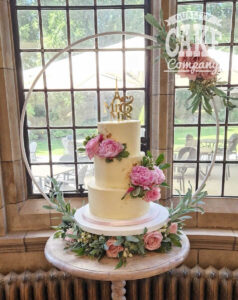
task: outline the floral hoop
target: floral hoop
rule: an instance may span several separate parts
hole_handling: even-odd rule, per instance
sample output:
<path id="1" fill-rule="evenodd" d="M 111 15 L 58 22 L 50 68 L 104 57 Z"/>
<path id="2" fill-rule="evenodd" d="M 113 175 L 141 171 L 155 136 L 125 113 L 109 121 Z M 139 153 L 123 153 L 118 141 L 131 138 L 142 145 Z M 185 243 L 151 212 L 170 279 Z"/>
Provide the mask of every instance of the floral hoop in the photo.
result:
<path id="1" fill-rule="evenodd" d="M 113 35 L 132 36 L 142 37 L 153 42 L 156 42 L 156 38 L 149 35 L 132 32 L 118 31 L 110 32 L 101 33 L 93 35 L 80 39 L 64 48 L 51 59 L 48 62 L 45 66 L 38 74 L 35 78 L 28 92 L 22 109 L 20 123 L 20 140 L 21 150 L 23 158 L 24 163 L 29 175 L 37 188 L 44 198 L 50 203 L 51 203 L 50 199 L 37 182 L 32 172 L 27 158 L 24 141 L 24 125 L 27 105 L 33 90 L 38 81 L 41 76 L 50 65 L 62 54 L 69 50 L 73 47 L 85 41 L 103 36 Z M 212 102 L 214 109 L 216 121 L 216 140 L 215 149 L 212 160 L 207 173 L 202 182 L 198 188 L 195 192 L 192 197 L 194 198 L 200 193 L 204 186 L 207 180 L 210 175 L 214 165 L 217 152 L 218 148 L 219 138 L 219 121 L 217 109 L 214 101 L 212 98 Z"/>

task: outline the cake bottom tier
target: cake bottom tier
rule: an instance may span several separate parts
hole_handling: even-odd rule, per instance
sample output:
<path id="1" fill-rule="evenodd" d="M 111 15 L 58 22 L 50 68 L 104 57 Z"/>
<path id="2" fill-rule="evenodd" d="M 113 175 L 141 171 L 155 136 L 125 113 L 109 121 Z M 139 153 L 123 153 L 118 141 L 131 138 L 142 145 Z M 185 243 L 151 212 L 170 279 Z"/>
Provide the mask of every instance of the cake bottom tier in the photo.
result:
<path id="1" fill-rule="evenodd" d="M 98 217 L 108 219 L 116 219 L 121 220 L 125 219 L 126 220 L 140 217 L 147 213 L 149 209 L 149 203 L 139 198 L 132 199 L 129 195 L 124 199 L 122 201 L 121 199 L 125 192 L 125 189 L 119 189 L 101 188 L 95 185 L 95 180 L 93 178 L 87 181 L 88 192 L 89 206 L 91 213 Z"/>

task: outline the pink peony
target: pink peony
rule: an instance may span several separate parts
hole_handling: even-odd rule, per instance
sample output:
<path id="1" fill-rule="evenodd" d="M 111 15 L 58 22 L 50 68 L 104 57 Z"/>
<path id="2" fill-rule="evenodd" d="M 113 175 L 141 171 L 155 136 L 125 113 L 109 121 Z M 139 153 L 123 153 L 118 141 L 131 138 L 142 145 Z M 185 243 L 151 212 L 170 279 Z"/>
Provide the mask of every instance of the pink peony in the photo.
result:
<path id="1" fill-rule="evenodd" d="M 67 236 L 67 234 L 73 234 L 73 230 L 74 229 L 70 228 L 68 230 L 67 228 L 65 239 L 65 241 L 70 243 L 74 241 L 74 239 L 70 237 Z"/>
<path id="2" fill-rule="evenodd" d="M 142 186 L 143 188 L 147 188 L 153 185 L 155 179 L 154 174 L 154 172 L 145 167 L 141 166 L 134 166 L 132 169 L 131 174 L 130 172 L 131 183 L 136 186 Z"/>
<path id="3" fill-rule="evenodd" d="M 163 172 L 159 167 L 155 166 L 154 169 L 154 184 L 159 185 L 165 181 L 165 176 Z"/>
<path id="4" fill-rule="evenodd" d="M 89 140 L 87 144 L 86 145 L 86 152 L 89 158 L 92 159 L 98 151 L 100 143 L 103 139 L 103 135 L 101 134 Z"/>
<path id="5" fill-rule="evenodd" d="M 117 241 L 116 240 L 111 238 L 112 239 L 109 239 L 106 243 L 107 248 L 108 246 L 108 250 L 106 251 L 106 255 L 111 258 L 115 258 L 119 256 L 117 255 L 125 249 L 121 246 L 116 246 L 113 244 Z"/>
<path id="6" fill-rule="evenodd" d="M 182 77 L 188 77 L 190 81 L 191 80 L 196 80 L 198 76 L 199 67 L 199 63 L 201 59 L 208 56 L 206 49 L 204 45 L 199 45 L 191 44 L 191 49 L 187 49 L 179 52 L 178 60 L 179 64 L 179 69 L 178 74 Z"/>
<path id="7" fill-rule="evenodd" d="M 146 249 L 152 251 L 157 249 L 160 248 L 161 244 L 161 242 L 163 239 L 163 237 L 161 233 L 157 231 L 153 231 L 153 232 L 146 233 L 144 237 L 144 245 Z"/>
<path id="8" fill-rule="evenodd" d="M 199 68 L 198 72 L 197 77 L 200 77 L 204 79 L 205 80 L 210 80 L 215 79 L 219 71 L 219 64 L 213 59 L 209 57 L 202 57 L 199 62 Z"/>
<path id="9" fill-rule="evenodd" d="M 159 200 L 161 196 L 160 190 L 161 189 L 157 187 L 153 187 L 152 189 L 146 192 L 144 199 L 146 202 L 155 201 Z"/>
<path id="10" fill-rule="evenodd" d="M 171 223 L 171 225 L 169 227 L 169 233 L 171 233 L 176 234 L 178 229 L 178 224 L 176 223 Z"/>
<path id="11" fill-rule="evenodd" d="M 123 145 L 118 142 L 111 139 L 106 139 L 100 144 L 98 152 L 99 157 L 106 158 L 113 158 L 117 156 L 120 152 L 124 150 L 124 149 Z"/>

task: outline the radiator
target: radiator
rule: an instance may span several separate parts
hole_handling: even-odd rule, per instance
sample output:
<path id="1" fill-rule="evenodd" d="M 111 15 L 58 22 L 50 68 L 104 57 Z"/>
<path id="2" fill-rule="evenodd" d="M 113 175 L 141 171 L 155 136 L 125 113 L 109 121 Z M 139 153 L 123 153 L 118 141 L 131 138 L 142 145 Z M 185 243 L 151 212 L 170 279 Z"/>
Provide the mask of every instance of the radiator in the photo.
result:
<path id="1" fill-rule="evenodd" d="M 203 269 L 198 266 L 191 269 L 184 266 L 178 268 L 164 274 L 146 279 L 131 281 L 127 281 L 126 286 L 127 292 L 126 296 L 128 300 L 223 300 L 238 300 L 238 270 L 233 271 L 224 268 L 219 271 L 212 267 Z M 110 300 L 110 282 L 102 282 L 71 277 L 68 273 L 52 269 L 46 272 L 40 270 L 33 273 L 26 271 L 20 275 L 12 272 L 4 276 L 0 274 L 0 300 L 96 300 Z"/>

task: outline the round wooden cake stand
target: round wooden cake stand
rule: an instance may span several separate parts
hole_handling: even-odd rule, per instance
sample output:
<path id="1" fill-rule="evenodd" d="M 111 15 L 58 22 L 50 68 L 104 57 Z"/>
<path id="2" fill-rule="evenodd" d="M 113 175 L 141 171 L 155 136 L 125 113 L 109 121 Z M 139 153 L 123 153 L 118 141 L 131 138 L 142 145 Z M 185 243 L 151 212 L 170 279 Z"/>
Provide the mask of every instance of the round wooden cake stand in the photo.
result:
<path id="1" fill-rule="evenodd" d="M 145 257 L 137 256 L 128 259 L 126 267 L 121 267 L 120 269 L 114 270 L 118 260 L 105 257 L 99 262 L 95 259 L 91 259 L 87 257 L 79 257 L 69 250 L 64 250 L 65 242 L 61 239 L 53 239 L 52 235 L 48 240 L 45 247 L 45 255 L 47 260 L 59 269 L 69 273 L 76 277 L 78 277 L 95 280 L 111 281 L 112 297 L 113 300 L 125 300 L 126 289 L 125 288 L 126 280 L 132 280 L 141 279 L 157 275 L 168 271 L 174 268 L 183 262 L 186 257 L 187 257 L 190 247 L 189 241 L 186 235 L 182 234 L 182 247 L 173 247 L 169 253 L 162 254 L 158 253 L 147 253 Z"/>

